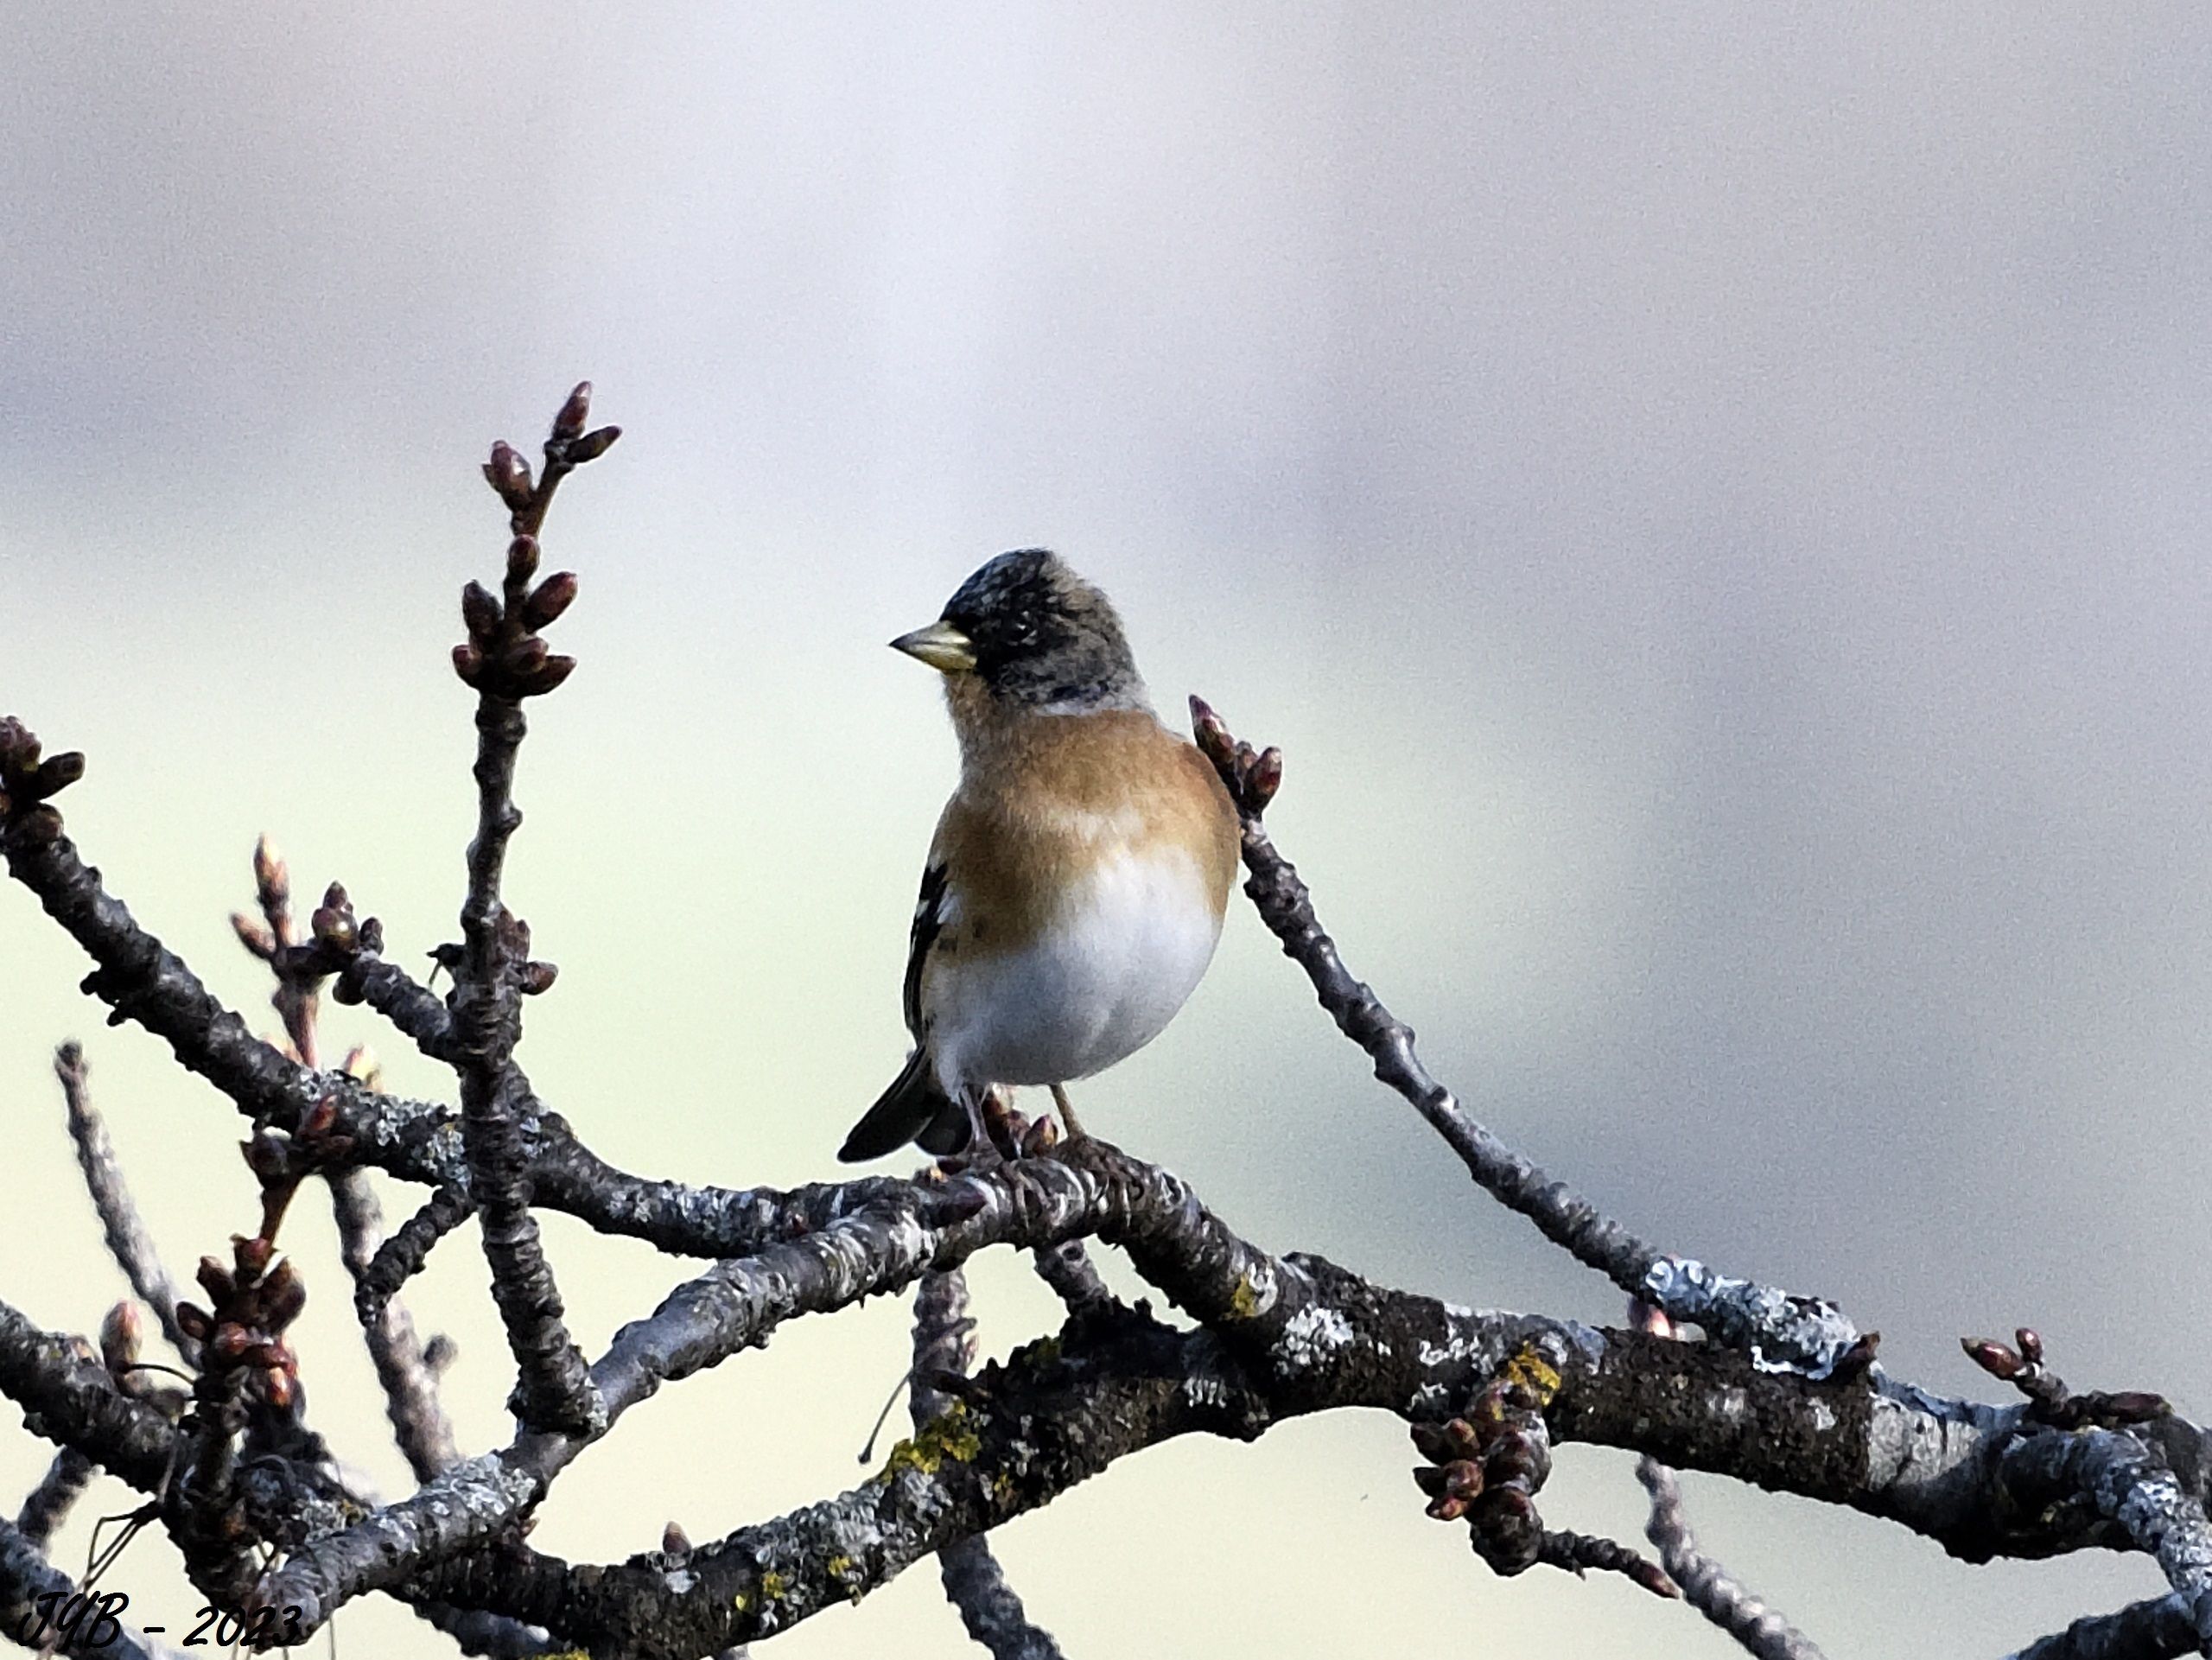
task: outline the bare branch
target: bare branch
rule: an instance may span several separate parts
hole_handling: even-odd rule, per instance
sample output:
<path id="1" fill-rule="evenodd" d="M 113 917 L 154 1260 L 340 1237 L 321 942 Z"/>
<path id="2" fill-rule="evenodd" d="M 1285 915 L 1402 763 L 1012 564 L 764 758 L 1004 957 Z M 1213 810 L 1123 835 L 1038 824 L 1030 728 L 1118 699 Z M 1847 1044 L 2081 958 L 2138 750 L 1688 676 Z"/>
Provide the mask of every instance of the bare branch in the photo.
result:
<path id="1" fill-rule="evenodd" d="M 103 1121 L 90 1098 L 87 1070 L 80 1046 L 73 1040 L 61 1044 L 55 1052 L 54 1069 L 63 1090 L 72 1140 L 109 1248 L 140 1301 L 153 1311 L 168 1343 L 189 1363 L 196 1355 L 198 1346 L 176 1325 L 175 1311 L 177 1294 L 132 1199 Z"/>
<path id="2" fill-rule="evenodd" d="M 372 1320 L 413 1275 L 421 1272 L 434 1245 L 474 1215 L 474 1206 L 463 1189 L 449 1185 L 436 1187 L 428 1200 L 391 1236 L 380 1243 L 356 1277 L 356 1308 L 365 1324 Z"/>
<path id="3" fill-rule="evenodd" d="M 520 1126 L 534 1104 L 513 1065 L 523 995 L 551 984 L 550 968 L 530 962 L 529 931 L 501 902 L 501 879 L 508 842 L 522 820 L 512 798 L 516 762 L 526 728 L 522 700 L 557 689 L 574 668 L 574 659 L 550 655 L 538 630 L 564 612 L 576 590 L 574 576 L 560 572 L 533 588 L 538 563 L 537 531 L 562 475 L 612 443 L 615 429 L 585 435 L 590 387 L 580 384 L 557 417 L 545 447 L 545 472 L 534 489 L 511 450 L 497 449 L 486 474 L 511 509 L 512 531 L 501 598 L 471 582 L 462 595 L 469 640 L 454 652 L 460 677 L 477 690 L 479 825 L 467 853 L 468 885 L 461 915 L 463 941 L 451 1010 L 467 1167 L 493 1292 L 518 1370 L 513 1405 L 525 1423 L 536 1428 L 589 1434 L 606 1421 L 586 1362 L 565 1328 L 562 1302 L 530 1205 L 528 1154 Z"/>
<path id="4" fill-rule="evenodd" d="M 1692 1606 L 1759 1660 L 1822 1660 L 1821 1650 L 1779 1613 L 1754 1596 L 1713 1560 L 1701 1553 L 1687 1519 L 1678 1481 L 1670 1469 L 1653 1458 L 1640 1458 L 1636 1473 L 1650 1498 L 1650 1513 L 1644 1532 L 1659 1554 L 1662 1565 Z"/>
<path id="5" fill-rule="evenodd" d="M 66 1631 L 56 1630 L 48 1614 L 57 1613 L 79 1593 L 76 1582 L 47 1561 L 37 1543 L 16 1528 L 0 1520 L 0 1630 L 10 1638 L 38 1632 L 54 1644 L 51 1652 L 110 1660 L 175 1660 L 174 1651 L 123 1625 L 97 1603 L 85 1609 Z M 37 1606 L 41 1598 L 54 1599 L 43 1610 Z"/>
<path id="6" fill-rule="evenodd" d="M 175 1435 L 170 1421 L 152 1406 L 124 1396 L 102 1364 L 90 1357 L 89 1346 L 40 1329 L 14 1307 L 0 1301 L 0 1392 L 22 1409 L 29 1428 L 49 1441 L 85 1453 L 112 1473 L 143 1491 L 155 1491 L 168 1472 Z"/>
<path id="7" fill-rule="evenodd" d="M 2044 1638 L 2009 1657 L 2009 1660 L 2172 1660 L 2202 1651 L 2187 1606 L 2180 1595 L 2173 1593 L 2141 1601 L 2113 1613 L 2075 1620 L 2063 1631 Z"/>
<path id="8" fill-rule="evenodd" d="M 72 1447 L 63 1447 L 55 1453 L 45 1474 L 24 1499 L 14 1523 L 34 1549 L 43 1550 L 90 1483 L 98 1467 L 91 1458 Z"/>
<path id="9" fill-rule="evenodd" d="M 1240 813 L 1243 860 L 1250 875 L 1244 889 L 1286 954 L 1305 970 L 1324 1008 L 1373 1061 L 1377 1078 L 1408 1101 L 1458 1154 L 1479 1186 L 1535 1223 L 1548 1237 L 1627 1291 L 1662 1307 L 1677 1320 L 1699 1324 L 1719 1340 L 1823 1378 L 1849 1358 L 1871 1358 L 1871 1347 L 1832 1304 L 1719 1275 L 1700 1264 L 1672 1258 L 1632 1234 L 1514 1150 L 1465 1113 L 1452 1093 L 1427 1073 L 1414 1048 L 1414 1033 L 1351 974 L 1315 913 L 1310 893 L 1290 862 L 1275 849 L 1262 819 L 1282 779 L 1281 754 L 1239 743 L 1204 700 L 1191 698 L 1196 740 L 1221 777 Z"/>
<path id="10" fill-rule="evenodd" d="M 1040 1250 L 1033 1254 L 1036 1271 L 1073 1313 L 1103 1306 L 1114 1301 L 1112 1294 L 1091 1262 L 1081 1240 L 1070 1240 L 1049 1250 Z"/>
<path id="11" fill-rule="evenodd" d="M 387 1411 L 398 1444 L 418 1482 L 429 1480 L 456 1461 L 459 1456 L 451 1424 L 438 1399 L 434 1379 L 406 1308 L 395 1298 L 386 1297 L 362 1320 L 365 1339 L 385 1396 Z M 365 1173 L 356 1170 L 334 1173 L 329 1181 L 344 1262 L 359 1289 L 363 1286 L 382 1237 L 382 1214 Z"/>

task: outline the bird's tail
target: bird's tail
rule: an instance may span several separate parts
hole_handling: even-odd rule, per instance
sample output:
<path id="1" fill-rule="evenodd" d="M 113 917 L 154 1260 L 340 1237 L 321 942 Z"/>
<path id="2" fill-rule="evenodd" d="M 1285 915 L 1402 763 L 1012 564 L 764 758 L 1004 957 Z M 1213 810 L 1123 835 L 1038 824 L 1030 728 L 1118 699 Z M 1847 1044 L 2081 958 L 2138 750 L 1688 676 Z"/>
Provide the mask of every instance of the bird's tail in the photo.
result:
<path id="1" fill-rule="evenodd" d="M 925 1151 L 940 1155 L 957 1153 L 965 1148 L 970 1134 L 968 1112 L 943 1091 L 925 1046 L 918 1046 L 898 1076 L 849 1133 L 837 1156 L 842 1162 L 862 1161 L 887 1154 L 910 1142 L 917 1142 Z"/>

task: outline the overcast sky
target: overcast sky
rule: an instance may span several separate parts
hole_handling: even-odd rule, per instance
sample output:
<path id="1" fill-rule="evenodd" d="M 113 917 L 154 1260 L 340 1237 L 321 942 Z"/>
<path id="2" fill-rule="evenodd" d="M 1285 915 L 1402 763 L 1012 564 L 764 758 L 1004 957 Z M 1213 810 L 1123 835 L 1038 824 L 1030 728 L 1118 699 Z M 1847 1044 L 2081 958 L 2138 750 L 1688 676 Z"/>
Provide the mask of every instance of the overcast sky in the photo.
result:
<path id="1" fill-rule="evenodd" d="M 584 668 L 534 722 L 511 888 L 563 980 L 531 1012 L 532 1075 L 600 1151 L 642 1171 L 730 1183 L 826 1178 L 842 1131 L 902 1058 L 897 985 L 914 876 L 954 756 L 927 673 L 881 649 L 999 549 L 1049 544 L 1116 595 L 1164 711 L 1196 690 L 1290 758 L 1277 829 L 1347 951 L 1485 1122 L 1669 1246 L 1843 1301 L 1899 1371 L 1945 1391 L 1976 1389 L 1955 1338 L 2035 1322 L 2078 1386 L 2152 1387 L 2212 1413 L 2203 1345 L 2212 696 L 2210 23 L 2200 7 L 1504 5 L 1483 7 L 461 8 L 38 7 L 0 23 L 0 706 L 92 760 L 69 822 L 133 909 L 257 1014 L 264 989 L 226 934 L 256 832 L 276 834 L 308 887 L 340 876 L 407 951 L 449 937 L 470 818 L 467 702 L 445 667 L 459 583 L 496 567 L 501 518 L 474 469 L 493 436 L 528 442 L 580 375 L 629 435 L 554 511 L 547 557 L 583 577 L 561 639 Z M 1447 1629 L 1548 1632 L 1560 1652 L 1718 1656 L 1722 1639 L 1618 1586 L 1493 1580 L 1419 1509 L 1396 1427 L 1352 1421 L 1148 1454 L 998 1539 L 1024 1593 L 1073 1654 L 1383 1655 Z M 1213 976 L 1165 1039 L 1084 1094 L 1092 1129 L 1185 1173 L 1247 1234 L 1473 1302 L 1617 1318 L 1612 1294 L 1485 1201 L 1338 1036 L 1241 906 Z M 20 892 L 0 895 L 0 1203 L 54 1219 L 0 1231 L 0 1292 L 50 1326 L 91 1326 L 112 1294 L 46 1072 L 53 1042 L 81 1034 L 172 1262 L 217 1248 L 252 1214 L 234 1114 L 77 996 L 77 955 Z M 886 1305 L 670 1392 L 557 1488 L 537 1542 L 585 1559 L 646 1549 L 671 1514 L 701 1538 L 836 1489 L 900 1358 L 899 1311 Z M 2141 1561 L 1966 1568 L 1867 1522 L 1694 1482 L 1704 1532 L 1836 1655 L 1989 1653 L 2157 1587 Z M 397 1491 L 327 1235 L 306 1218 L 309 1389 L 356 1460 Z M 417 1302 L 465 1346 L 453 1387 L 471 1451 L 499 1439 L 504 1359 L 470 1241 L 454 1242 Z M 779 1643 L 779 1654 L 969 1653 L 926 1571 Z M 555 1224 L 555 1257 L 591 1342 L 654 1301 L 681 1269 Z M 1639 1527 L 1625 1459 L 1566 1453 L 1547 1517 L 1584 1530 Z M 979 1275 L 985 1341 L 1002 1352 L 1052 1317 L 1015 1265 Z M 389 1609 L 346 1616 L 385 1654 L 446 1651 Z M 188 1592 L 150 1542 L 124 1587 L 182 1615 Z M 331 1032 L 378 1041 L 404 1088 L 450 1089 L 353 1010 Z M 38 1454 L 9 1431 L 0 1479 L 27 1484 Z"/>

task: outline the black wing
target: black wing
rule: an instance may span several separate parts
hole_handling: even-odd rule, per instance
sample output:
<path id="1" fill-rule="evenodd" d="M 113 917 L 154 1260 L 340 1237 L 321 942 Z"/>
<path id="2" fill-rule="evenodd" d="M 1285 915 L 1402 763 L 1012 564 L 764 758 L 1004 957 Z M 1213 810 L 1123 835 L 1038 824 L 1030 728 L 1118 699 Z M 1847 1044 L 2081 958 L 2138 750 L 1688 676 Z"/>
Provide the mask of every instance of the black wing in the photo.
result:
<path id="1" fill-rule="evenodd" d="M 921 982 L 925 961 L 942 929 L 949 867 L 944 862 L 932 861 L 925 869 L 911 928 L 909 952 L 904 979 L 903 1002 L 906 1023 L 918 1044 L 923 1036 L 924 1024 L 920 1004 Z"/>

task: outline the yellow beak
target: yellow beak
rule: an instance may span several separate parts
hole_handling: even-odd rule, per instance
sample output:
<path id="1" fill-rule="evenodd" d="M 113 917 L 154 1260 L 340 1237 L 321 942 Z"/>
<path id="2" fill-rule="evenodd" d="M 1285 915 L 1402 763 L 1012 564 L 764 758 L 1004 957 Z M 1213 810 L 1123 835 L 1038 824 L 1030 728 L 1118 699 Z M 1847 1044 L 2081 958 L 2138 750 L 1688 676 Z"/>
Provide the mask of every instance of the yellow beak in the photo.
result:
<path id="1" fill-rule="evenodd" d="M 975 668 L 976 660 L 972 642 L 963 633 L 943 620 L 890 641 L 893 648 L 905 652 L 947 675 L 968 672 Z"/>

